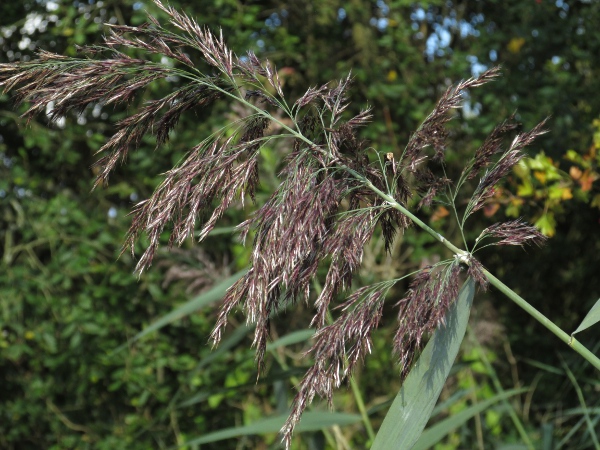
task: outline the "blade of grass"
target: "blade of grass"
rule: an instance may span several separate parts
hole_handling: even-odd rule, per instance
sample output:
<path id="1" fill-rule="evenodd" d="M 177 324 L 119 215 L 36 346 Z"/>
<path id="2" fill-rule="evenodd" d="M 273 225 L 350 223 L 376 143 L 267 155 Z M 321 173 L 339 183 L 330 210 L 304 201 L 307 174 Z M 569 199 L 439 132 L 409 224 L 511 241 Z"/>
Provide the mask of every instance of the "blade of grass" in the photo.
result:
<path id="1" fill-rule="evenodd" d="M 536 367 L 549 373 L 564 376 L 564 371 L 553 366 L 528 358 L 522 358 L 521 361 L 531 366 Z M 579 381 L 585 382 L 591 384 L 595 386 L 600 387 L 600 382 L 597 378 L 585 377 L 579 377 Z"/>
<path id="2" fill-rule="evenodd" d="M 560 415 L 563 416 L 576 415 L 580 415 L 584 413 L 584 409 L 582 408 L 574 408 L 566 410 L 560 412 Z M 588 413 L 600 416 L 600 407 L 588 407 L 587 409 Z"/>
<path id="3" fill-rule="evenodd" d="M 576 378 L 572 372 L 569 368 L 566 363 L 562 362 L 563 367 L 573 386 L 576 392 L 583 411 L 583 415 L 586 421 L 588 427 L 588 431 L 590 435 L 596 450 L 600 450 L 600 443 L 594 429 L 594 425 L 591 420 L 585 399 L 582 391 Z"/>
<path id="4" fill-rule="evenodd" d="M 222 235 L 227 234 L 232 234 L 236 232 L 236 228 L 237 227 L 234 226 L 230 227 L 217 227 L 212 230 L 209 234 L 210 237 Z M 196 235 L 200 235 L 199 231 Z"/>
<path id="5" fill-rule="evenodd" d="M 453 415 L 425 430 L 412 449 L 413 450 L 426 450 L 432 448 L 435 444 L 439 442 L 447 435 L 454 430 L 459 427 L 477 414 L 484 411 L 497 402 L 505 400 L 510 397 L 527 391 L 527 388 L 522 388 L 505 391 L 491 398 L 481 402 Z"/>
<path id="6" fill-rule="evenodd" d="M 232 334 L 222 341 L 220 345 L 213 350 L 210 354 L 200 360 L 196 366 L 189 375 L 194 375 L 209 364 L 224 355 L 233 347 L 246 337 L 255 327 L 245 325 L 241 325 L 232 332 Z"/>
<path id="7" fill-rule="evenodd" d="M 559 443 L 555 446 L 554 450 L 559 450 L 566 444 L 572 442 L 572 438 L 579 429 L 584 425 L 586 421 L 585 418 L 581 418 L 569 431 Z"/>
<path id="8" fill-rule="evenodd" d="M 197 296 L 177 307 L 170 312 L 160 318 L 137 334 L 127 343 L 117 348 L 114 352 L 118 352 L 151 333 L 158 330 L 167 325 L 175 321 L 187 316 L 208 305 L 222 298 L 225 294 L 228 288 L 245 274 L 247 270 L 242 270 L 214 286 L 208 291 Z"/>
<path id="9" fill-rule="evenodd" d="M 475 335 L 469 330 L 468 335 L 470 339 L 478 348 L 481 361 L 485 367 L 487 372 L 492 380 L 496 392 L 500 394 L 504 392 L 504 390 L 497 374 L 487 357 L 485 351 L 481 346 Z M 533 444 L 529 438 L 523 424 L 517 414 L 513 406 L 505 399 L 501 399 L 508 411 L 512 421 L 520 436 L 529 450 L 533 450 L 534 448 Z"/>
<path id="10" fill-rule="evenodd" d="M 496 450 L 527 450 L 527 447 L 523 445 L 515 444 L 508 444 L 506 445 L 501 445 L 497 447 L 496 446 Z"/>
<path id="11" fill-rule="evenodd" d="M 434 417 L 450 407 L 452 405 L 456 403 L 474 391 L 471 389 L 464 389 L 458 391 L 453 394 L 446 400 L 437 404 L 435 408 L 433 409 L 431 417 Z"/>
<path id="12" fill-rule="evenodd" d="M 474 282 L 470 277 L 463 286 L 457 299 L 449 310 L 446 317 L 446 325 L 436 329 L 415 365 L 411 370 L 385 418 L 373 444 L 370 450 L 410 449 L 419 438 L 429 419 L 457 355 L 466 330 L 474 293 Z"/>
<path id="13" fill-rule="evenodd" d="M 543 423 L 541 427 L 541 432 L 542 436 L 541 443 L 541 450 L 552 450 L 553 446 L 553 442 L 554 426 L 550 423 Z"/>
<path id="14" fill-rule="evenodd" d="M 600 321 L 600 299 L 599 299 L 590 310 L 576 330 L 572 334 L 572 335 L 579 332 L 584 330 L 597 323 Z"/>
<path id="15" fill-rule="evenodd" d="M 278 348 L 306 341 L 310 339 L 314 334 L 316 330 L 310 329 L 305 329 L 292 332 L 270 343 L 268 343 L 266 349 L 269 351 L 274 350 Z"/>
<path id="16" fill-rule="evenodd" d="M 267 418 L 245 426 L 229 428 L 209 433 L 201 437 L 190 440 L 179 446 L 188 446 L 210 443 L 242 436 L 276 433 L 281 429 L 287 418 L 287 414 Z M 361 415 L 342 413 L 336 413 L 308 411 L 303 414 L 301 421 L 296 428 L 296 432 L 316 431 L 336 425 L 341 426 L 349 425 L 362 421 Z"/>

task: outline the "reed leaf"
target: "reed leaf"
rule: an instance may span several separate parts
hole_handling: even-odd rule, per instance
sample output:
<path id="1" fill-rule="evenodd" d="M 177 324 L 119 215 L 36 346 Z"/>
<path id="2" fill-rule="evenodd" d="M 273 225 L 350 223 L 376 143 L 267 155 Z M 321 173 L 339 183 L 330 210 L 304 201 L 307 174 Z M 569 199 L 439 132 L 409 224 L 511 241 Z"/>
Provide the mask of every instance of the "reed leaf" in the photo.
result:
<path id="1" fill-rule="evenodd" d="M 383 422 L 374 442 L 371 450 L 411 449 L 418 440 L 430 417 L 456 357 L 466 330 L 475 289 L 475 283 L 470 277 L 463 286 L 457 299 L 450 308 L 446 316 L 446 325 L 438 328 L 434 333 L 407 377 Z"/>

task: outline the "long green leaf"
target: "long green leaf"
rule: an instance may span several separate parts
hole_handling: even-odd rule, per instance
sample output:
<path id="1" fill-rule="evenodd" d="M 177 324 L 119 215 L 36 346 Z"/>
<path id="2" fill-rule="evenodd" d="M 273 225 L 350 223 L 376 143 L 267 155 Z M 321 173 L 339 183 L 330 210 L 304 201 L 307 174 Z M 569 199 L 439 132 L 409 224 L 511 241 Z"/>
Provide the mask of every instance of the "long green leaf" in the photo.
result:
<path id="1" fill-rule="evenodd" d="M 428 421 L 454 362 L 464 336 L 467 325 L 475 289 L 473 280 L 469 278 L 460 291 L 458 298 L 448 312 L 446 318 L 446 325 L 436 330 L 413 368 L 406 379 L 383 422 L 371 450 L 411 449 L 419 438 Z"/>
<path id="2" fill-rule="evenodd" d="M 577 415 L 581 415 L 585 414 L 585 410 L 582 408 L 572 408 L 567 410 L 561 411 L 559 410 L 556 415 L 562 417 Z M 587 413 L 595 415 L 600 416 L 600 407 L 590 407 L 588 408 L 587 409 Z"/>
<path id="3" fill-rule="evenodd" d="M 485 410 L 495 403 L 520 393 L 527 392 L 526 388 L 504 391 L 504 392 L 470 407 L 458 413 L 457 413 L 425 430 L 411 450 L 426 450 L 431 448 L 451 432 L 463 424 L 477 414 Z"/>
<path id="4" fill-rule="evenodd" d="M 285 414 L 268 418 L 245 426 L 228 428 L 210 433 L 182 444 L 179 446 L 189 445 L 189 446 L 209 443 L 242 436 L 263 434 L 270 433 L 278 433 L 285 422 L 288 416 Z M 342 413 L 318 412 L 313 412 L 309 411 L 304 413 L 301 421 L 296 428 L 296 432 L 316 431 L 336 425 L 342 426 L 356 423 L 362 420 L 361 415 Z"/>
<path id="5" fill-rule="evenodd" d="M 248 333 L 254 329 L 254 327 L 245 325 L 241 325 L 235 329 L 233 333 L 221 342 L 220 345 L 204 358 L 202 358 L 192 372 L 192 374 L 196 374 L 202 369 L 228 352 L 232 348 L 245 338 Z"/>
<path id="6" fill-rule="evenodd" d="M 206 389 L 196 393 L 184 401 L 177 405 L 177 408 L 184 408 L 205 401 L 214 394 L 225 393 L 233 391 L 239 391 L 243 389 L 254 388 L 258 385 L 272 383 L 276 381 L 287 380 L 293 377 L 301 376 L 306 373 L 307 368 L 299 367 L 295 367 L 287 370 L 279 370 L 273 371 L 266 376 L 261 378 L 256 381 L 225 387 Z"/>
<path id="7" fill-rule="evenodd" d="M 591 309 L 585 317 L 579 326 L 572 334 L 572 335 L 586 329 L 600 321 L 600 298 Z"/>
<path id="8" fill-rule="evenodd" d="M 114 351 L 120 351 L 143 337 L 175 321 L 187 316 L 208 305 L 222 298 L 225 294 L 228 288 L 245 274 L 247 270 L 242 270 L 214 286 L 208 291 L 197 296 L 177 307 L 170 312 L 163 316 L 134 336 L 128 343 L 121 346 Z"/>
<path id="9" fill-rule="evenodd" d="M 270 343 L 268 343 L 266 349 L 270 351 L 278 348 L 306 341 L 314 335 L 315 331 L 314 329 L 302 329 L 304 330 L 299 330 L 286 335 Z"/>
<path id="10" fill-rule="evenodd" d="M 212 237 L 215 236 L 226 234 L 232 234 L 236 232 L 237 227 L 233 226 L 234 227 L 217 227 L 212 229 L 208 236 Z M 195 234 L 198 236 L 202 233 L 200 231 Z"/>
<path id="11" fill-rule="evenodd" d="M 468 395 L 474 390 L 471 389 L 464 389 L 456 392 L 447 399 L 443 401 L 436 405 L 432 412 L 431 417 L 434 417 L 450 407 L 452 405 Z"/>

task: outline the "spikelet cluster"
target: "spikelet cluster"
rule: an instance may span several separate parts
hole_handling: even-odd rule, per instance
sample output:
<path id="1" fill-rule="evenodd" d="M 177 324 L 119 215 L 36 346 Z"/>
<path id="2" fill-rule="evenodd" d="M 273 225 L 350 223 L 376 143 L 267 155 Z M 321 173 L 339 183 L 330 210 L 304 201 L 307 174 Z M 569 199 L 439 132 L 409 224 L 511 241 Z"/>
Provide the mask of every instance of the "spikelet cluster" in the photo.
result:
<path id="1" fill-rule="evenodd" d="M 332 403 L 333 392 L 371 350 L 370 336 L 380 322 L 386 295 L 396 280 L 365 287 L 347 296 L 355 276 L 359 272 L 365 247 L 379 226 L 388 251 L 398 233 L 412 224 L 409 218 L 392 205 L 391 200 L 404 208 L 428 206 L 453 182 L 427 169 L 428 159 L 444 163 L 448 134 L 445 126 L 453 109 L 462 107 L 464 90 L 485 84 L 499 75 L 498 67 L 449 88 L 409 141 L 399 159 L 389 154 L 382 165 L 372 164 L 368 145 L 359 138 L 358 130 L 372 119 L 368 108 L 348 118 L 350 75 L 337 82 L 311 88 L 288 108 L 276 67 L 251 52 L 239 58 L 228 48 L 222 34 L 215 35 L 188 16 L 155 0 L 156 5 L 169 17 L 171 31 L 150 15 L 146 24 L 136 27 L 111 25 L 103 46 L 81 47 L 81 57 L 73 58 L 41 51 L 37 60 L 0 65 L 0 85 L 7 91 L 15 90 L 17 100 L 30 106 L 24 116 L 47 113 L 51 121 L 93 105 L 128 103 L 151 83 L 175 75 L 186 82 L 165 97 L 149 101 L 116 125 L 114 134 L 99 151 L 97 185 L 106 185 L 113 170 L 138 146 L 145 135 L 154 135 L 158 146 L 165 143 L 183 113 L 222 101 L 243 102 L 253 110 L 227 133 L 213 135 L 192 148 L 182 162 L 165 174 L 164 179 L 152 196 L 136 205 L 124 248 L 132 250 L 140 235 L 147 234 L 150 243 L 137 264 L 138 273 L 150 267 L 161 237 L 168 232 L 172 246 L 196 235 L 201 242 L 211 231 L 229 207 L 252 199 L 259 183 L 259 153 L 262 146 L 278 137 L 273 131 L 273 107 L 288 115 L 293 127 L 278 123 L 289 136 L 282 139 L 289 144 L 278 186 L 269 199 L 238 227 L 242 239 L 253 236 L 249 271 L 225 294 L 211 339 L 218 345 L 233 309 L 241 308 L 255 328 L 254 344 L 258 366 L 262 365 L 269 334 L 269 322 L 276 311 L 300 301 L 312 302 L 315 313 L 310 325 L 318 329 L 309 353 L 315 362 L 301 381 L 289 417 L 281 433 L 287 446 L 304 410 L 317 394 Z M 426 335 L 444 323 L 446 312 L 458 294 L 464 262 L 457 259 L 424 269 L 413 279 L 405 296 L 398 303 L 398 326 L 392 346 L 399 359 L 402 374 L 406 374 Z M 460 180 L 472 179 L 483 173 L 466 210 L 466 217 L 482 208 L 493 194 L 495 186 L 523 156 L 522 149 L 544 132 L 542 123 L 530 131 L 517 135 L 505 151 L 502 139 L 518 127 L 512 118 L 497 126 L 466 165 Z M 519 220 L 487 227 L 478 239 L 495 238 L 500 246 L 543 242 L 545 236 Z M 169 66 L 127 56 L 123 48 L 167 56 L 176 64 Z M 467 272 L 485 289 L 487 285 L 484 267 L 469 254 Z M 323 288 L 317 296 L 310 293 L 311 281 L 325 264 L 328 268 Z M 205 76 L 195 66 L 190 55 L 195 52 L 215 73 Z M 334 306 L 341 312 L 331 324 L 327 322 L 328 313 Z M 338 305 L 339 296 L 347 299 Z"/>

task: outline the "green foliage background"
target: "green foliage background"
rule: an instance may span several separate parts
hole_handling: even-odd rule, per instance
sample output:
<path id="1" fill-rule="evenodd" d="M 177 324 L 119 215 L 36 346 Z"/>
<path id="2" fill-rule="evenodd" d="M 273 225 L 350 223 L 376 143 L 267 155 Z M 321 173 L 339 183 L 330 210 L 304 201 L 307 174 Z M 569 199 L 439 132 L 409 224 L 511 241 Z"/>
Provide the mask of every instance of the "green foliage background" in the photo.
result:
<path id="1" fill-rule="evenodd" d="M 133 449 L 166 448 L 223 428 L 246 425 L 267 416 L 285 413 L 296 382 L 309 362 L 299 357 L 307 341 L 273 348 L 266 375 L 258 384 L 249 337 L 233 327 L 228 347 L 215 357 L 206 343 L 215 315 L 208 307 L 116 351 L 143 328 L 245 266 L 247 251 L 228 230 L 252 209 L 235 211 L 222 220 L 222 230 L 199 248 L 190 243 L 180 250 L 161 253 L 150 271 L 138 279 L 131 273 L 136 262 L 127 254 L 118 258 L 132 204 L 149 196 L 165 172 L 209 132 L 242 112 L 225 104 L 183 118 L 169 146 L 155 150 L 150 138 L 113 177 L 109 187 L 91 192 L 95 154 L 125 111 L 117 109 L 89 110 L 57 127 L 40 117 L 26 125 L 5 94 L 0 103 L 0 448 L 15 449 Z M 448 172 L 458 174 L 465 155 L 473 152 L 496 123 L 515 112 L 528 129 L 550 114 L 549 133 L 531 150 L 537 158 L 520 167 L 501 190 L 495 205 L 472 226 L 472 236 L 504 215 L 523 216 L 554 238 L 542 250 L 508 250 L 483 255 L 481 261 L 562 328 L 573 331 L 600 293 L 600 197 L 597 180 L 600 139 L 600 34 L 600 3 L 577 1 L 365 1 L 214 1 L 170 2 L 215 31 L 220 26 L 229 44 L 239 55 L 249 48 L 276 64 L 292 99 L 310 87 L 354 73 L 354 109 L 371 104 L 376 118 L 364 133 L 376 149 L 397 153 L 448 85 L 486 66 L 502 64 L 504 77 L 467 98 L 468 106 L 452 125 L 453 147 Z M 473 418 L 448 435 L 436 449 L 493 448 L 522 443 L 506 411 L 515 410 L 537 448 L 593 448 L 589 429 L 581 425 L 581 412 L 568 412 L 581 406 L 564 367 L 576 374 L 588 407 L 600 407 L 599 381 L 596 373 L 515 306 L 493 293 L 476 296 L 474 316 L 462 354 L 441 400 L 455 398 L 441 414 L 454 414 L 507 388 L 530 387 L 529 392 Z M 162 18 L 151 2 L 5 1 L 0 6 L 0 63 L 32 57 L 37 48 L 73 55 L 76 46 L 100 41 L 104 22 L 141 24 L 147 9 Z M 390 350 L 396 311 L 390 306 L 363 371 L 357 377 L 360 394 L 341 388 L 335 403 L 338 411 L 356 413 L 359 399 L 365 402 L 376 431 L 400 384 Z M 439 259 L 441 250 L 420 234 L 406 234 L 388 259 L 376 239 L 366 253 L 363 276 L 364 284 L 404 273 Z M 361 422 L 346 427 L 305 433 L 295 441 L 296 448 L 366 448 L 367 439 Z M 275 187 L 278 162 L 288 149 L 279 146 L 264 152 L 259 202 Z M 201 448 L 277 448 L 278 438 L 273 433 L 205 445 Z M 275 338 L 306 327 L 308 314 L 301 311 L 278 318 L 273 330 Z M 455 239 L 458 231 L 439 208 L 422 212 Z M 137 98 L 130 108 L 168 92 L 176 81 L 156 83 L 145 98 Z M 580 336 L 596 352 L 600 345 L 597 331 L 590 329 Z"/>

